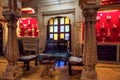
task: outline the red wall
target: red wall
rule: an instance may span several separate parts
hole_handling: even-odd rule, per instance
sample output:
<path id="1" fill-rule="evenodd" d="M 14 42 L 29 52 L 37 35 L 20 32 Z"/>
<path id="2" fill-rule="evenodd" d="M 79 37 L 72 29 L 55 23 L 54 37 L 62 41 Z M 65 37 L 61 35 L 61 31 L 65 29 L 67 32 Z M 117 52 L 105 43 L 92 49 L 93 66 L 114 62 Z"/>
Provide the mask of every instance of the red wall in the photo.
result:
<path id="1" fill-rule="evenodd" d="M 97 13 L 96 22 L 96 26 L 95 24 L 96 30 L 96 38 L 98 42 L 119 42 L 120 40 L 120 10 L 114 10 L 110 11 L 100 11 Z"/>
<path id="2" fill-rule="evenodd" d="M 112 4 L 119 4 L 120 2 L 120 0 L 102 0 L 101 5 L 105 5 Z"/>
<path id="3" fill-rule="evenodd" d="M 19 34 L 21 37 L 25 36 L 29 36 L 32 37 L 30 36 L 37 37 L 38 35 L 38 24 L 36 19 L 32 18 L 20 18 L 19 21 L 19 27 L 20 29 Z"/>

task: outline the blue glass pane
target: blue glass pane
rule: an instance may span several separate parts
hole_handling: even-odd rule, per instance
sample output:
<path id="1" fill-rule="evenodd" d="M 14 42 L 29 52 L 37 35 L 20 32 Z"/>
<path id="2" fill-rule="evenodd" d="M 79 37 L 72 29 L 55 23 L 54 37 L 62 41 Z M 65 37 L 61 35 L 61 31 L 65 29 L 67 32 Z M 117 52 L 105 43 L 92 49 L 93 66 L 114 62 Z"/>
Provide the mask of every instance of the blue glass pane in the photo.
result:
<path id="1" fill-rule="evenodd" d="M 54 26 L 54 32 L 58 32 L 58 26 Z"/>
<path id="2" fill-rule="evenodd" d="M 65 36 L 65 40 L 69 40 L 69 33 L 66 33 Z"/>
<path id="3" fill-rule="evenodd" d="M 49 38 L 53 38 L 53 34 L 50 34 Z"/>
<path id="4" fill-rule="evenodd" d="M 61 26 L 60 28 L 60 32 L 64 32 L 64 26 Z"/>

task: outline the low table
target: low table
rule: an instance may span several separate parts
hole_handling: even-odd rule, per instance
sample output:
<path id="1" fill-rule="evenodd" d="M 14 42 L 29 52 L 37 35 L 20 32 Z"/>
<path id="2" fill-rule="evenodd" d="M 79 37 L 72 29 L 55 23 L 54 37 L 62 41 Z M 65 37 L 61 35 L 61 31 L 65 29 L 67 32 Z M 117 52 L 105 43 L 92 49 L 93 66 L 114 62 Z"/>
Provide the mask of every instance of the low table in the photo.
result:
<path id="1" fill-rule="evenodd" d="M 30 64 L 29 66 L 30 61 L 35 60 L 35 66 L 39 65 L 38 64 L 37 60 L 37 56 L 35 55 L 25 55 L 27 56 L 23 56 L 19 58 L 19 62 L 20 61 L 24 62 L 24 66 L 26 63 L 26 71 L 29 71 L 30 69 Z"/>
<path id="2" fill-rule="evenodd" d="M 62 58 L 59 56 L 54 56 L 50 54 L 40 54 L 38 55 L 39 63 L 40 64 L 44 65 L 43 72 L 42 70 L 41 78 L 43 79 L 47 76 L 51 78 L 53 77 L 52 73 L 51 73 L 50 69 L 54 69 L 55 67 L 55 63 L 60 59 Z"/>

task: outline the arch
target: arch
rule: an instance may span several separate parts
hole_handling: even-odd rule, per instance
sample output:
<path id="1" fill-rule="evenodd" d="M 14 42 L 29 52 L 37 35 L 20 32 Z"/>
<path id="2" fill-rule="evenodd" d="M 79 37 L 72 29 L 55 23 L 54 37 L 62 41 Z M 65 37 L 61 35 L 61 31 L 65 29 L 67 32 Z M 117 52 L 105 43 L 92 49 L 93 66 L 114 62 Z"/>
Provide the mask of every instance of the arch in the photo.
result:
<path id="1" fill-rule="evenodd" d="M 75 45 L 74 41 L 75 43 L 75 35 L 74 37 L 75 33 L 75 10 L 69 13 L 57 14 L 55 14 L 45 15 L 41 13 L 42 16 L 40 17 L 41 21 L 39 21 L 40 23 L 40 38 L 41 36 L 40 41 L 40 42 L 41 47 L 40 45 L 41 49 L 42 52 L 45 48 L 47 36 L 46 34 L 47 32 L 47 27 L 46 27 L 48 24 L 49 19 L 52 18 L 59 16 L 68 17 L 70 19 L 71 27 L 71 43 L 72 47 L 71 45 L 71 51 L 74 51 Z"/>

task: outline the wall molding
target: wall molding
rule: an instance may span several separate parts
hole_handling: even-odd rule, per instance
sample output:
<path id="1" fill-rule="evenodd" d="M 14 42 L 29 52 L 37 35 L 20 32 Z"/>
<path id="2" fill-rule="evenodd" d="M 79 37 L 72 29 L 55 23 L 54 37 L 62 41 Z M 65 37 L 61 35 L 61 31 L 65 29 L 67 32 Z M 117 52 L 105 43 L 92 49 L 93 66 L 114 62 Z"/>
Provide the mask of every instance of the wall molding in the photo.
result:
<path id="1" fill-rule="evenodd" d="M 50 11 L 42 12 L 42 15 L 45 16 L 56 15 L 60 14 L 64 14 L 75 13 L 75 8 L 71 9 L 56 10 Z"/>

